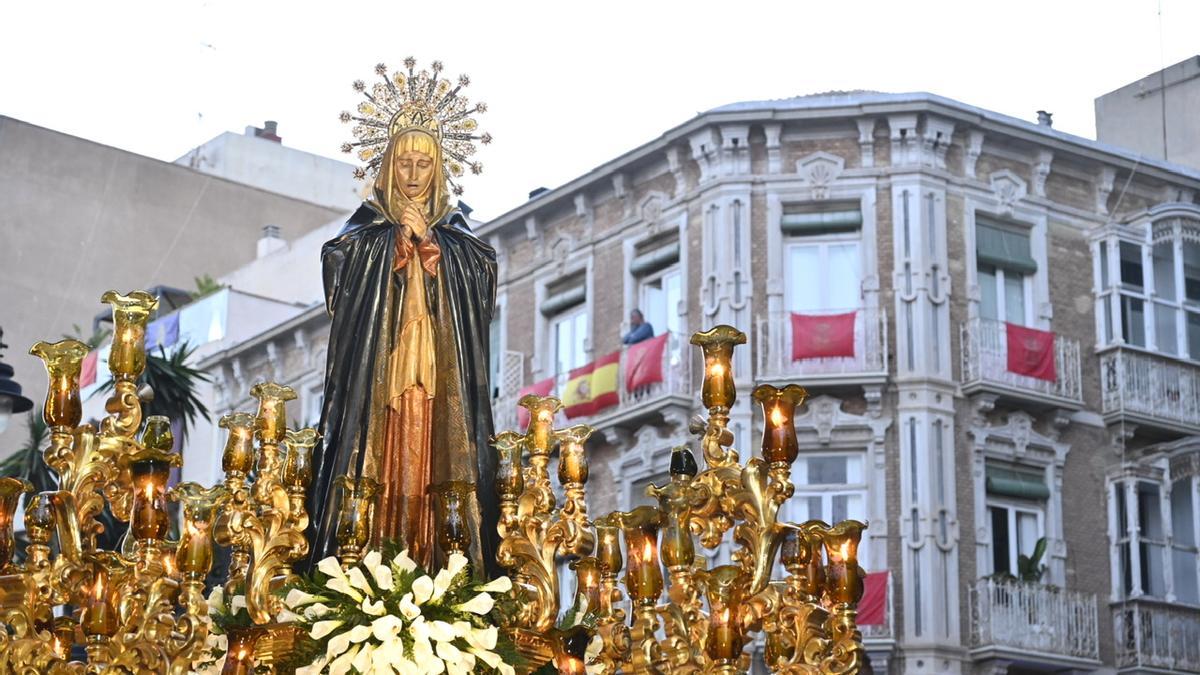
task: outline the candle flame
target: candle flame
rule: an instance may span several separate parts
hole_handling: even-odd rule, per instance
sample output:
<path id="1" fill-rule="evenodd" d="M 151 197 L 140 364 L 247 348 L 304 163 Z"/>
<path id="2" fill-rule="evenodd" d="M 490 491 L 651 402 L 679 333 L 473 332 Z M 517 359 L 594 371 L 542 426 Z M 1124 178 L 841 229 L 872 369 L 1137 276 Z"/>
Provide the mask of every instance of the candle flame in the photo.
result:
<path id="1" fill-rule="evenodd" d="M 715 362 L 710 365 L 709 370 L 709 375 L 712 377 L 721 377 L 725 374 L 725 369 L 723 365 L 719 362 Z"/>
<path id="2" fill-rule="evenodd" d="M 777 405 L 772 408 L 769 416 L 772 426 L 778 427 L 784 425 L 786 422 L 786 417 L 778 405 Z"/>
<path id="3" fill-rule="evenodd" d="M 654 561 L 655 557 L 654 542 L 652 538 L 648 538 L 644 540 L 642 555 L 643 561 Z"/>
<path id="4" fill-rule="evenodd" d="M 163 554 L 163 564 L 165 572 L 169 576 L 174 576 L 176 571 L 173 554 L 168 553 Z"/>
<path id="5" fill-rule="evenodd" d="M 65 652 L 62 641 L 57 635 L 53 639 L 53 645 L 52 649 L 56 655 L 61 657 Z"/>
<path id="6" fill-rule="evenodd" d="M 105 577 L 103 573 L 98 573 L 96 579 L 93 591 L 93 597 L 97 602 L 105 597 Z"/>
<path id="7" fill-rule="evenodd" d="M 552 420 L 552 414 L 547 410 L 541 410 L 538 414 L 537 418 L 539 422 L 544 423 L 550 423 Z"/>
<path id="8" fill-rule="evenodd" d="M 154 497 L 155 488 L 152 481 L 147 481 L 144 485 L 144 490 L 143 490 L 145 498 L 152 501 Z"/>
<path id="9" fill-rule="evenodd" d="M 848 561 L 851 559 L 850 544 L 849 540 L 842 543 L 840 550 L 840 556 L 843 561 Z"/>

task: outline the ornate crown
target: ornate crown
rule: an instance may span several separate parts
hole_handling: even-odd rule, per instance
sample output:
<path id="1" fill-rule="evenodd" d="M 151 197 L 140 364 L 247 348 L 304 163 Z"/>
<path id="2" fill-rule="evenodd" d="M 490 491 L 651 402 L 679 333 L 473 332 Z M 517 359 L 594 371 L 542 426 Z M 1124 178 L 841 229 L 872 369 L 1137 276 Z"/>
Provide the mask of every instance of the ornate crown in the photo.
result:
<path id="1" fill-rule="evenodd" d="M 476 152 L 475 139 L 486 145 L 492 141 L 489 133 L 475 134 L 478 125 L 471 115 L 486 112 L 487 106 L 483 102 L 472 105 L 459 92 L 471 82 L 465 74 L 458 77 L 457 85 L 439 76 L 443 68 L 441 61 L 432 62 L 430 71 L 414 72 L 416 60 L 410 56 L 403 61 L 407 74 L 397 71 L 389 75 L 385 64 L 376 64 L 375 71 L 383 80 L 369 87 L 360 79 L 353 83 L 354 90 L 363 94 L 366 99 L 357 106 L 358 115 L 343 111 L 339 116 L 343 123 L 355 122 L 352 132 L 356 140 L 341 146 L 342 152 L 351 153 L 357 148 L 357 155 L 366 165 L 355 169 L 355 176 L 360 179 L 373 178 L 378 172 L 389 140 L 398 133 L 415 128 L 429 131 L 442 146 L 444 173 L 456 195 L 462 194 L 462 188 L 453 180 L 464 175 L 466 166 L 474 175 L 482 172 L 482 164 L 468 159 Z"/>

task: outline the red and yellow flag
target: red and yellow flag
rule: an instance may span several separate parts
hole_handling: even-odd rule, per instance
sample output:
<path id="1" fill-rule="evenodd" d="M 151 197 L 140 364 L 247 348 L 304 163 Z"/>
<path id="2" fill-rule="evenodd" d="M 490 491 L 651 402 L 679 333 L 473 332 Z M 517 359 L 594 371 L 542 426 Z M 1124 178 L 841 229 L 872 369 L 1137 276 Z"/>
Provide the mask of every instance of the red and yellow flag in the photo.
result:
<path id="1" fill-rule="evenodd" d="M 603 357 L 594 362 L 570 371 L 562 398 L 566 418 L 572 418 L 591 415 L 615 405 L 619 402 L 618 384 L 619 380 L 620 350 Z"/>
<path id="2" fill-rule="evenodd" d="M 592 414 L 593 407 L 592 403 L 591 380 L 595 366 L 594 362 L 568 372 L 568 380 L 565 386 L 561 399 L 564 406 L 564 413 L 568 419 Z"/>

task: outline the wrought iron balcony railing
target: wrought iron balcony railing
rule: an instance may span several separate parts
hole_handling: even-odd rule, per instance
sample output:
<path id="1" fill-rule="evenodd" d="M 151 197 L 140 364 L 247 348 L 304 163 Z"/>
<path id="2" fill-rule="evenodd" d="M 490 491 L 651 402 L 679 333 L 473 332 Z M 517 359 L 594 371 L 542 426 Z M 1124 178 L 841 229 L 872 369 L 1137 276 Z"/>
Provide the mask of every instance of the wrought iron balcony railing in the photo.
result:
<path id="1" fill-rule="evenodd" d="M 1021 651 L 1094 660 L 1099 660 L 1097 599 L 1094 594 L 1065 590 L 1037 584 L 980 579 L 971 590 L 972 640 L 974 647 L 1008 648 Z"/>
<path id="2" fill-rule="evenodd" d="M 1200 610 L 1154 604 L 1144 601 L 1133 601 L 1114 607 L 1113 620 L 1117 668 L 1134 668 L 1159 669 L 1172 672 L 1200 672 Z"/>
<path id="3" fill-rule="evenodd" d="M 1130 349 L 1118 348 L 1100 355 L 1101 374 L 1102 411 L 1112 422 L 1122 417 L 1130 417 L 1141 423 L 1160 423 L 1170 426 L 1200 426 L 1200 367 L 1176 360 Z"/>
<path id="4" fill-rule="evenodd" d="M 962 378 L 964 389 L 990 389 L 1006 394 L 1022 397 L 1031 397 L 1076 406 L 1082 404 L 1080 348 L 1078 342 L 1060 335 L 1054 335 L 1055 380 L 1032 377 L 1009 370 L 1007 323 L 986 319 L 973 319 L 962 324 L 960 330 Z"/>
<path id="5" fill-rule="evenodd" d="M 827 310 L 819 313 L 833 315 L 855 312 L 853 342 L 853 356 L 794 359 L 794 343 L 792 311 L 771 312 L 769 316 L 758 321 L 756 349 L 757 379 L 772 381 L 803 381 L 807 387 L 825 380 L 883 380 L 888 374 L 888 329 L 886 312 L 879 308 L 853 308 L 838 310 Z"/>

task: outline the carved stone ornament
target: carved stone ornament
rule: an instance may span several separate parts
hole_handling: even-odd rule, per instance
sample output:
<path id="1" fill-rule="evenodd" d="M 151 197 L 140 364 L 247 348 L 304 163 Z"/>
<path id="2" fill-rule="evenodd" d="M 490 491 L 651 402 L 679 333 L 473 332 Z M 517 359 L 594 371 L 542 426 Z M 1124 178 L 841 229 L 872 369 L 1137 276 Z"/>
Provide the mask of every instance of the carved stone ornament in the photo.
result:
<path id="1" fill-rule="evenodd" d="M 1010 216 L 1016 204 L 1027 195 L 1027 183 L 1009 169 L 993 172 L 989 177 L 989 182 L 1002 210 Z"/>
<path id="2" fill-rule="evenodd" d="M 830 186 L 844 170 L 845 159 L 823 151 L 808 155 L 797 162 L 797 172 L 805 183 L 812 189 L 812 199 L 821 200 L 828 198 Z"/>

